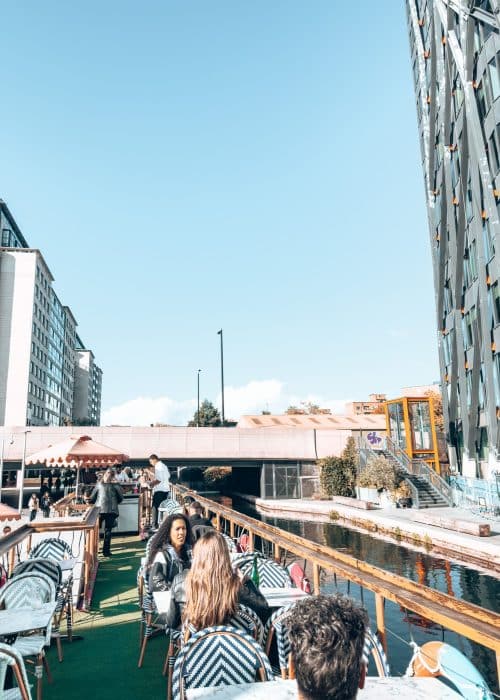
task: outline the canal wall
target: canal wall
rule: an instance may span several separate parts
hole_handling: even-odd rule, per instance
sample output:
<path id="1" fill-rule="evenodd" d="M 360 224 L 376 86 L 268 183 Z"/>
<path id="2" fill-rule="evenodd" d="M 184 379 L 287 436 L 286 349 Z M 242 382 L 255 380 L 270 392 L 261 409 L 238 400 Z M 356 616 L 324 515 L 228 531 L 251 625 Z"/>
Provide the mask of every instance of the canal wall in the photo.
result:
<path id="1" fill-rule="evenodd" d="M 412 509 L 378 509 L 365 511 L 327 500 L 290 499 L 286 500 L 268 500 L 242 494 L 233 495 L 253 503 L 259 512 L 275 516 L 294 517 L 304 519 L 326 518 L 331 522 L 337 522 L 347 527 L 352 526 L 365 530 L 375 536 L 390 537 L 397 542 L 405 541 L 416 546 L 423 547 L 429 552 L 449 557 L 461 562 L 474 565 L 500 576 L 500 523 L 483 519 L 459 508 L 444 508 L 426 509 L 426 513 L 438 515 L 442 518 L 457 519 L 490 525 L 491 533 L 490 537 L 481 537 L 457 532 L 451 529 L 411 521 Z"/>

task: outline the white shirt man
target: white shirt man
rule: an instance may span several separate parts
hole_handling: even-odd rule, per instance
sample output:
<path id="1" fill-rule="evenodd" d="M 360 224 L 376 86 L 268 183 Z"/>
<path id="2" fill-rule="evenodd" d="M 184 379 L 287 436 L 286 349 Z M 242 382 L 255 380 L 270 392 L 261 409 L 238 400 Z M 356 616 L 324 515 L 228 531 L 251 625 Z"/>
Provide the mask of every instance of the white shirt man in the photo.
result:
<path id="1" fill-rule="evenodd" d="M 150 464 L 154 468 L 155 478 L 152 484 L 153 488 L 152 511 L 152 525 L 155 529 L 158 524 L 158 507 L 162 501 L 169 497 L 170 485 L 170 474 L 167 466 L 159 459 L 157 455 L 152 454 L 149 459 Z"/>

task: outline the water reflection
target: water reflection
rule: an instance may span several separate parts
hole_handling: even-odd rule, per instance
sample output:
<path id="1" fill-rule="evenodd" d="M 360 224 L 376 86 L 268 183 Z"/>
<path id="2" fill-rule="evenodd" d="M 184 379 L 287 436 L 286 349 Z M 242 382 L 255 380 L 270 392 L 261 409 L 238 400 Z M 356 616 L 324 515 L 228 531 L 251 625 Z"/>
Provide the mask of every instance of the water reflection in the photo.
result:
<path id="1" fill-rule="evenodd" d="M 238 510 L 307 539 L 345 552 L 361 560 L 448 594 L 496 612 L 500 612 L 500 580 L 473 569 L 390 542 L 373 537 L 368 534 L 330 523 L 291 520 L 262 516 L 246 505 L 238 503 Z M 444 629 L 439 625 L 416 614 L 405 610 L 390 601 L 386 601 L 386 623 L 388 630 L 388 654 L 393 675 L 400 675 L 405 672 L 412 656 L 411 639 L 420 644 L 433 640 L 444 641 L 456 647 L 469 658 L 484 676 L 492 689 L 498 691 L 495 656 L 493 652 Z M 359 586 L 332 575 L 325 575 L 322 579 L 322 590 L 326 593 L 341 592 L 362 600 L 375 627 L 375 602 L 373 594 Z"/>

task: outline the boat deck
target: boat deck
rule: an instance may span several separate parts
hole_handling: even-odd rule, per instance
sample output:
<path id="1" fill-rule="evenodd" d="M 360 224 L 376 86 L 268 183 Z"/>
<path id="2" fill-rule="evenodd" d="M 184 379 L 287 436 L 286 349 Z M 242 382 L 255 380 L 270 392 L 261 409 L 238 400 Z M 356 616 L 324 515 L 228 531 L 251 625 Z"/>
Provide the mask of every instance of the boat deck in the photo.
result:
<path id="1" fill-rule="evenodd" d="M 90 612 L 79 612 L 75 614 L 74 635 L 83 637 L 83 641 L 63 642 L 64 661 L 58 663 L 55 645 L 51 646 L 48 657 L 53 678 L 53 684 L 44 683 L 43 700 L 86 700 L 90 698 L 97 700 L 115 699 L 130 700 L 142 697 L 166 698 L 166 680 L 161 674 L 166 648 L 166 639 L 162 636 L 152 638 L 148 644 L 142 669 L 138 669 L 140 610 L 137 603 L 136 575 L 145 544 L 135 537 L 113 537 L 112 547 L 113 555 L 110 559 L 100 559 L 100 563 Z"/>

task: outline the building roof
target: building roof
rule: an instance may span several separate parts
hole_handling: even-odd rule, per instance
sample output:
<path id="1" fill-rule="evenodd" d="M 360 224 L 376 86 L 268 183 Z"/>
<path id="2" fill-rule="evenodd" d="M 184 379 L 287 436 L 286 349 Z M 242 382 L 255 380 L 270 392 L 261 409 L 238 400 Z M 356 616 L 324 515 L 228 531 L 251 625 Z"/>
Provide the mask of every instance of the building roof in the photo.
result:
<path id="1" fill-rule="evenodd" d="M 355 430 L 385 430 L 386 426 L 385 415 L 380 414 L 358 415 L 322 414 L 282 414 L 278 415 L 253 415 L 239 417 L 238 428 L 285 427 L 292 427 L 306 429 Z"/>
<path id="2" fill-rule="evenodd" d="M 23 245 L 23 247 L 28 248 L 29 246 L 27 242 L 17 224 L 6 203 L 0 198 L 0 209 L 9 221 L 11 225 L 17 236 Z"/>

